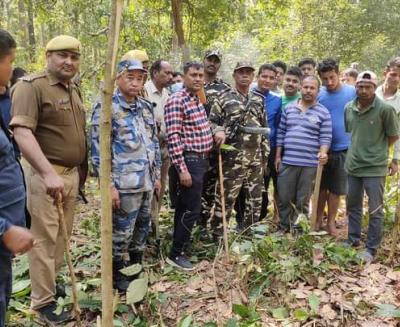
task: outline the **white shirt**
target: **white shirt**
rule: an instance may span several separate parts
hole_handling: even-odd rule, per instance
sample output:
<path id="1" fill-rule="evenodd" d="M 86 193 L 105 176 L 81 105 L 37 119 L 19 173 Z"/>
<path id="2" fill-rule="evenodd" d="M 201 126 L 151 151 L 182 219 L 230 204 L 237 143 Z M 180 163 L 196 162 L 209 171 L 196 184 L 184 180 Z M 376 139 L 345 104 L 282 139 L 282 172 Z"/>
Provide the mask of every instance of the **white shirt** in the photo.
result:
<path id="1" fill-rule="evenodd" d="M 398 91 L 392 96 L 388 98 L 384 98 L 383 89 L 384 85 L 380 85 L 376 90 L 376 95 L 383 101 L 387 104 L 391 105 L 395 110 L 398 116 L 399 118 L 400 116 L 400 90 L 396 90 Z M 394 149 L 393 158 L 399 160 L 400 158 L 400 140 L 398 140 L 394 145 Z"/>

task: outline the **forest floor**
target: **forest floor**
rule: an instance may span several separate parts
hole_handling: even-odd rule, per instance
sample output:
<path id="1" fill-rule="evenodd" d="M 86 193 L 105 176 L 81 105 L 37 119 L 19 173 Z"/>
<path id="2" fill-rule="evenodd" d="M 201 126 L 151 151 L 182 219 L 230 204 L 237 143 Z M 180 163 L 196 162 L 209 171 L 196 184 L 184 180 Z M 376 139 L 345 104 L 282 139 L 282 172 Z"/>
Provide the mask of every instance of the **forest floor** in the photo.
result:
<path id="1" fill-rule="evenodd" d="M 149 246 L 146 252 L 144 268 L 139 282 L 132 286 L 129 294 L 115 297 L 115 326 L 203 326 L 207 327 L 218 326 L 234 327 L 245 326 L 346 326 L 375 327 L 400 326 L 400 247 L 392 262 L 388 262 L 397 193 L 389 184 L 387 193 L 384 241 L 374 262 L 364 266 L 357 258 L 357 249 L 347 249 L 328 236 L 316 235 L 307 231 L 308 223 L 303 221 L 305 233 L 297 236 L 280 235 L 271 219 L 255 225 L 245 234 L 230 232 L 230 255 L 228 260 L 221 246 L 199 240 L 198 230 L 194 232 L 191 260 L 196 263 L 196 269 L 189 273 L 180 271 L 166 264 L 165 260 L 171 242 L 172 212 L 167 210 L 162 211 L 161 228 L 162 241 L 158 250 L 155 246 Z M 79 283 L 79 295 L 83 326 L 97 326 L 96 321 L 101 312 L 100 239 L 100 199 L 95 180 L 90 180 L 88 188 L 88 204 L 78 204 L 71 244 L 74 265 Z M 9 326 L 40 326 L 29 308 L 30 283 L 26 255 L 15 259 L 14 268 L 13 297 L 10 303 Z M 340 234 L 343 239 L 347 233 L 343 209 L 339 214 Z M 59 307 L 69 306 L 71 302 L 70 291 L 68 287 L 68 297 L 58 299 Z M 59 278 L 61 282 L 71 285 L 66 267 Z M 127 299 L 135 304 L 126 304 Z"/>

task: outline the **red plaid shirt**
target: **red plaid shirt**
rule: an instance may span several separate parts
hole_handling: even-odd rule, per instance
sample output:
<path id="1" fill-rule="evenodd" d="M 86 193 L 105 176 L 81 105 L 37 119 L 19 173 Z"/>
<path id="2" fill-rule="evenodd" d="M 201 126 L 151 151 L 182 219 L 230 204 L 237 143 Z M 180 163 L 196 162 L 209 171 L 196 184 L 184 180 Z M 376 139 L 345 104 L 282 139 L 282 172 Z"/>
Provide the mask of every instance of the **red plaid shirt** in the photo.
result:
<path id="1" fill-rule="evenodd" d="M 168 151 L 172 162 L 180 173 L 188 171 L 184 159 L 183 152 L 188 151 L 202 153 L 209 152 L 213 145 L 213 139 L 211 130 L 204 107 L 200 102 L 198 96 L 189 93 L 185 88 L 171 95 L 165 106 L 165 120 L 168 142 Z"/>

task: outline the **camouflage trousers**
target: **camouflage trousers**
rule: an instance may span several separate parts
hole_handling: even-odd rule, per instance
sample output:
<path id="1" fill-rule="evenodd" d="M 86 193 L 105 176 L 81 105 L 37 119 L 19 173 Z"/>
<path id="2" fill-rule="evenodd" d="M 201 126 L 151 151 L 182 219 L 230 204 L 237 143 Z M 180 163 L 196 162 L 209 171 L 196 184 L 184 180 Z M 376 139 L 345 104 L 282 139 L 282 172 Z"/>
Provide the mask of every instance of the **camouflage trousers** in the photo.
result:
<path id="1" fill-rule="evenodd" d="M 208 171 L 206 173 L 204 179 L 204 183 L 201 201 L 201 215 L 198 224 L 206 228 L 209 221 L 210 221 L 212 209 L 215 203 L 216 195 L 216 189 L 218 178 L 218 153 L 214 151 L 210 154 L 209 165 Z"/>
<path id="2" fill-rule="evenodd" d="M 120 193 L 120 208 L 113 211 L 113 232 L 112 236 L 113 246 L 113 260 L 120 261 L 127 261 L 128 254 L 134 252 L 139 253 L 144 251 L 145 245 L 150 228 L 151 220 L 151 211 L 152 191 L 133 193 L 126 194 Z"/>
<path id="3" fill-rule="evenodd" d="M 244 215 L 244 227 L 247 227 L 259 220 L 262 200 L 263 182 L 263 168 L 260 150 L 253 150 L 255 151 L 237 152 L 235 151 L 223 152 L 223 170 L 224 178 L 223 180 L 225 192 L 224 191 L 226 215 L 227 221 L 229 221 L 236 200 L 242 187 L 243 187 L 246 197 Z M 214 235 L 222 235 L 222 214 L 220 194 L 220 187 L 218 182 L 216 201 L 214 215 L 211 221 L 211 227 Z"/>

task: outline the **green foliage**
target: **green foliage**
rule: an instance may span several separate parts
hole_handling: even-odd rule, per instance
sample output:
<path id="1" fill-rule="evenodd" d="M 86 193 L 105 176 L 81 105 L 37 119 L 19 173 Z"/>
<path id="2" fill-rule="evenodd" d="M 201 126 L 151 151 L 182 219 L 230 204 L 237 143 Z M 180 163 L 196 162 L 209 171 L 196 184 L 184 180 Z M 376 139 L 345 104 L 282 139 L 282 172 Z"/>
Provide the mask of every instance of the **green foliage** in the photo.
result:
<path id="1" fill-rule="evenodd" d="M 400 309 L 395 306 L 391 304 L 380 304 L 378 305 L 378 309 L 375 314 L 375 315 L 381 317 L 391 317 L 400 318 Z"/>

